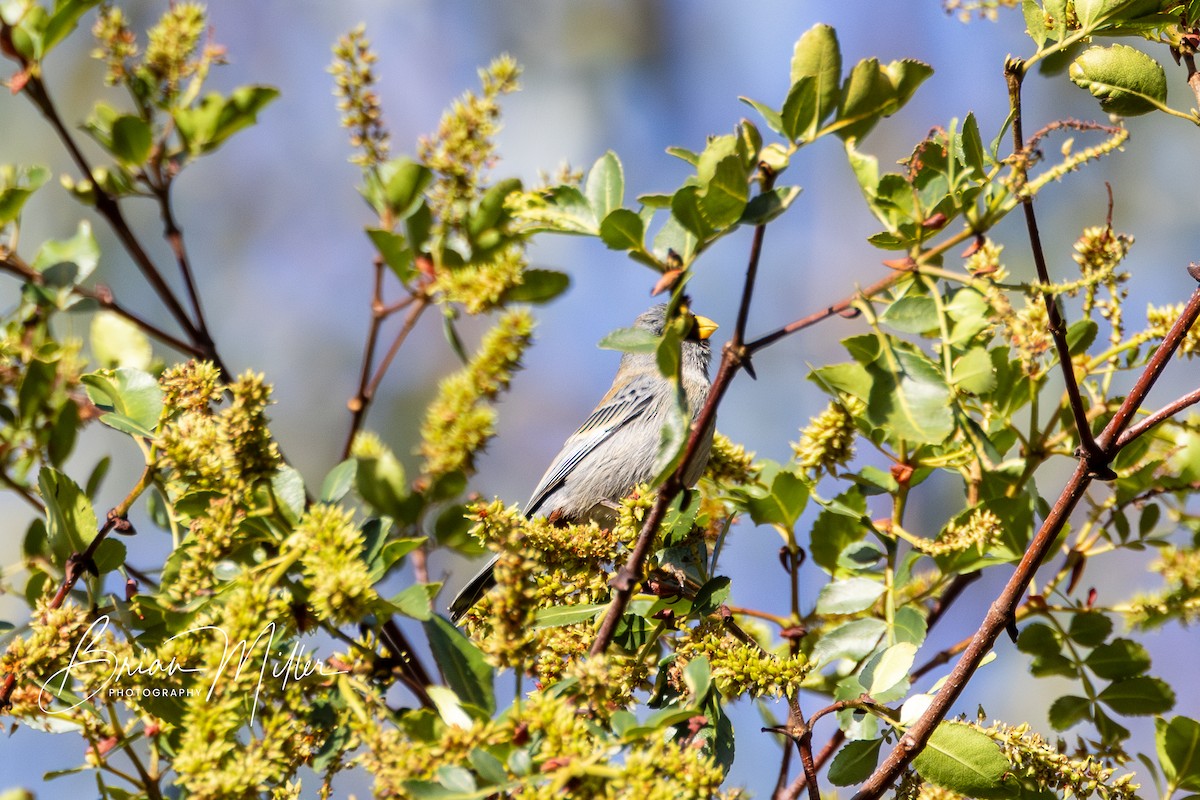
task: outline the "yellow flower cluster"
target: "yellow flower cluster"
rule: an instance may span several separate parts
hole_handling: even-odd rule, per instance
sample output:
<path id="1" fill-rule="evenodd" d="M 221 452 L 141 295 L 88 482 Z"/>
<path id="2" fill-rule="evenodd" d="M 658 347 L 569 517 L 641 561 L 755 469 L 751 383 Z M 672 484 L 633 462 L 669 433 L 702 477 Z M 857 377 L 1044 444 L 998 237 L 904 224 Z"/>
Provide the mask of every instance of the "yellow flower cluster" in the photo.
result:
<path id="1" fill-rule="evenodd" d="M 421 430 L 422 440 L 419 451 L 424 458 L 423 472 L 432 479 L 455 471 L 471 472 L 475 458 L 494 434 L 496 411 L 487 404 L 507 388 L 531 339 L 534 322 L 531 314 L 526 309 L 512 309 L 501 315 L 494 328 L 485 335 L 477 353 L 464 368 L 440 383 L 437 396 L 430 404 Z"/>
<path id="2" fill-rule="evenodd" d="M 793 444 L 794 455 L 800 466 L 814 476 L 824 473 L 835 474 L 838 467 L 846 464 L 854 457 L 854 442 L 857 434 L 852 413 L 843 402 L 831 401 L 825 410 L 810 420 L 809 425 L 802 430 L 799 442 Z M 862 407 L 862 401 L 854 397 L 847 401 Z"/>
<path id="3" fill-rule="evenodd" d="M 361 152 L 351 157 L 352 162 L 368 168 L 377 168 L 386 161 L 390 147 L 390 135 L 383 123 L 380 101 L 373 87 L 376 82 L 374 67 L 377 57 L 370 47 L 370 42 L 365 35 L 365 25 L 360 25 L 340 38 L 334 48 L 334 63 L 329 67 L 334 79 L 339 110 L 342 114 L 341 125 L 351 131 L 351 146 Z"/>
<path id="4" fill-rule="evenodd" d="M 1165 547 L 1150 568 L 1162 575 L 1166 585 L 1163 591 L 1152 595 L 1140 595 L 1130 602 L 1126 615 L 1131 624 L 1143 627 L 1153 627 L 1170 620 L 1176 620 L 1188 624 L 1200 619 L 1200 550 L 1188 548 Z"/>
<path id="5" fill-rule="evenodd" d="M 752 482 L 759 472 L 759 468 L 754 464 L 755 454 L 747 452 L 742 444 L 736 444 L 718 431 L 714 435 L 709 459 L 704 475 L 711 480 L 728 485 L 738 485 Z"/>
<path id="6" fill-rule="evenodd" d="M 708 619 L 686 632 L 678 641 L 676 667 L 681 668 L 689 661 L 703 654 L 709 659 L 713 679 L 723 695 L 760 697 L 768 695 L 775 697 L 790 696 L 796 692 L 811 666 L 803 654 L 774 655 L 753 644 L 740 641 L 725 632 L 723 624 L 719 620 Z"/>
<path id="7" fill-rule="evenodd" d="M 964 523 L 950 522 L 935 540 L 918 539 L 913 542 L 915 548 L 931 556 L 942 556 L 963 552 L 975 546 L 984 552 L 1003 535 L 1003 522 L 992 512 L 986 509 L 975 509 Z"/>
<path id="8" fill-rule="evenodd" d="M 288 542 L 289 547 L 298 549 L 309 587 L 308 603 L 319 618 L 340 624 L 349 624 L 359 621 L 371 612 L 373 603 L 378 599 L 365 564 L 361 556 L 362 546 L 359 529 L 353 522 L 352 513 L 336 506 L 316 504 L 305 513 Z"/>
<path id="9" fill-rule="evenodd" d="M 1128 773 L 1114 778 L 1115 768 L 1104 763 L 1099 758 L 1088 755 L 1081 758 L 1073 758 L 1032 730 L 1027 722 L 1015 727 L 998 722 L 986 727 L 971 725 L 1000 745 L 1001 749 L 1012 765 L 1016 775 L 1033 782 L 1038 790 L 1051 792 L 1066 797 L 1076 797 L 1082 800 L 1097 795 L 1103 800 L 1135 800 L 1139 786 L 1133 782 L 1134 774 Z"/>
<path id="10" fill-rule="evenodd" d="M 1179 318 L 1183 311 L 1185 305 L 1177 304 L 1158 307 L 1151 305 L 1147 307 L 1147 320 L 1149 327 L 1146 333 L 1152 338 L 1162 339 Z M 1200 352 L 1200 326 L 1194 324 L 1186 333 L 1176 353 L 1190 358 Z"/>

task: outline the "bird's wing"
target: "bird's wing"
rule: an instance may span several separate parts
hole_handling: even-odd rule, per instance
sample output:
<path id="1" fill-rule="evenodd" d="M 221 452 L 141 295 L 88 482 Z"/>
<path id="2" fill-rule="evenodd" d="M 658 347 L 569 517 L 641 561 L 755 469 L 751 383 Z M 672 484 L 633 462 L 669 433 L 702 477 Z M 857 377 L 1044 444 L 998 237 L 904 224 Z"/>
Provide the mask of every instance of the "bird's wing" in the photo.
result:
<path id="1" fill-rule="evenodd" d="M 654 394 L 647 382 L 658 376 L 640 376 L 610 391 L 580 428 L 568 439 L 543 476 L 526 507 L 526 516 L 533 517 L 549 496 L 560 487 L 579 463 L 616 432 L 645 414 L 653 402 Z"/>

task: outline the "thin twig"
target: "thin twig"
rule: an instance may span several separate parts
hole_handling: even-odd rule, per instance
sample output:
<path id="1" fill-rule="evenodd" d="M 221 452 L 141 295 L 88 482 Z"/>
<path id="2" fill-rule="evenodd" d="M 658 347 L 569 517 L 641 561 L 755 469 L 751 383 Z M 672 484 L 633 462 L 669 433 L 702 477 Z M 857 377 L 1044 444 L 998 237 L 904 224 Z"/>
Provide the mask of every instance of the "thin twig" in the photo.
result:
<path id="1" fill-rule="evenodd" d="M 114 529 L 129 527 L 126 518 L 129 510 L 140 495 L 151 485 L 153 477 L 153 469 L 147 465 L 135 486 L 123 500 L 109 511 L 103 524 L 82 553 L 74 553 L 69 557 L 65 566 L 64 578 L 53 598 L 49 602 L 48 609 L 59 609 L 78 581 L 88 570 L 100 545 Z M 0 687 L 0 710 L 9 705 L 12 693 L 15 688 L 17 675 L 9 673 Z"/>
<path id="2" fill-rule="evenodd" d="M 1021 192 L 1021 201 L 1036 271 L 1043 288 L 1040 293 L 1047 312 L 1048 326 L 1055 345 L 1083 455 L 1092 463 L 1093 471 L 1101 471 L 1108 464 L 1103 459 L 1090 427 L 1075 374 L 1066 333 L 1066 326 L 1055 297 L 1048 288 L 1051 282 L 1033 204 L 1033 195 L 1027 192 Z M 1006 64 L 1006 77 L 1008 82 L 1010 105 L 1012 109 L 1012 132 L 1014 152 L 1018 157 L 1013 164 L 1020 184 L 1027 178 L 1027 145 L 1023 138 L 1021 95 L 1023 72 L 1021 62 L 1014 60 Z"/>
<path id="3" fill-rule="evenodd" d="M 1169 403 L 1129 428 L 1117 440 L 1115 448 L 1119 449 L 1164 421 L 1172 417 L 1182 410 L 1200 402 L 1200 389 L 1197 389 Z"/>

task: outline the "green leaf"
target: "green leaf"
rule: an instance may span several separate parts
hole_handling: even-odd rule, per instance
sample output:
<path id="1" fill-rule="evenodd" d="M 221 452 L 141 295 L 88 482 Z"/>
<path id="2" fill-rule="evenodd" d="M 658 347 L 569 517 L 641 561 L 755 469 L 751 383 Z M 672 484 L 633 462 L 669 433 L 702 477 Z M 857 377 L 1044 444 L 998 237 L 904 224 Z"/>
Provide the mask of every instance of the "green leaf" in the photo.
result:
<path id="1" fill-rule="evenodd" d="M 144 164 L 149 156 L 153 145 L 153 133 L 149 123 L 139 117 L 131 115 L 122 115 L 113 121 L 111 131 L 111 152 L 120 163 L 131 168 Z"/>
<path id="2" fill-rule="evenodd" d="M 561 606 L 555 606 L 540 608 L 536 611 L 533 626 L 535 630 L 558 627 L 594 620 L 599 613 L 608 608 L 607 602 L 600 604 L 588 604 Z"/>
<path id="3" fill-rule="evenodd" d="M 1133 677 L 1145 673 L 1149 669 L 1151 662 L 1149 654 L 1141 644 L 1128 639 L 1118 638 L 1093 650 L 1085 661 L 1086 666 L 1100 678 L 1114 680 Z"/>
<path id="4" fill-rule="evenodd" d="M 99 4 L 100 0 L 59 0 L 54 5 L 54 10 L 47 21 L 42 32 L 41 54 L 42 58 L 47 54 L 76 28 L 79 20 L 88 10 Z"/>
<path id="5" fill-rule="evenodd" d="M 914 662 L 918 647 L 905 641 L 891 646 L 871 658 L 864 667 L 860 675 L 860 680 L 866 692 L 877 699 L 888 690 L 903 682 L 907 683 L 908 673 Z"/>
<path id="6" fill-rule="evenodd" d="M 883 620 L 864 617 L 833 628 L 824 633 L 814 646 L 811 658 L 812 663 L 823 665 L 842 658 L 858 661 L 870 654 L 878 645 L 886 633 L 887 627 Z"/>
<path id="7" fill-rule="evenodd" d="M 720 606 L 727 602 L 731 593 L 731 583 L 730 578 L 723 576 L 717 576 L 707 581 L 697 592 L 693 602 L 693 609 L 695 613 L 702 615 L 710 614 L 718 610 Z"/>
<path id="8" fill-rule="evenodd" d="M 950 408 L 951 395 L 948 384 L 935 366 L 922 354 L 897 345 L 891 348 L 894 364 L 882 356 L 867 368 L 873 379 L 870 394 L 866 399 L 868 417 L 874 425 L 886 429 L 891 437 L 907 439 L 909 443 L 940 444 L 954 431 L 954 420 Z"/>
<path id="9" fill-rule="evenodd" d="M 807 482 L 795 473 L 781 469 L 774 477 L 768 490 L 763 494 L 752 496 L 746 505 L 754 524 L 771 524 L 787 530 L 792 529 L 806 506 L 809 495 L 809 487 Z"/>
<path id="10" fill-rule="evenodd" d="M 39 491 L 46 506 L 48 541 L 60 567 L 65 565 L 67 557 L 75 553 L 82 553 L 98 532 L 97 518 L 90 501 L 77 484 L 68 476 L 49 467 L 44 467 L 39 471 L 38 482 Z"/>
<path id="11" fill-rule="evenodd" d="M 94 555 L 93 559 L 97 572 L 101 575 L 114 571 L 124 564 L 127 554 L 127 549 L 125 544 L 109 536 L 99 544 Z"/>
<path id="12" fill-rule="evenodd" d="M 100 310 L 92 318 L 89 334 L 89 342 L 94 361 L 101 368 L 127 367 L 143 371 L 150 368 L 153 357 L 153 350 L 149 339 L 139 328 L 127 319 L 107 310 Z"/>
<path id="13" fill-rule="evenodd" d="M 406 283 L 416 275 L 413 252 L 404 236 L 398 233 L 378 228 L 367 228 L 366 232 L 384 262 L 392 271 L 402 283 Z"/>
<path id="14" fill-rule="evenodd" d="M 924 779 L 938 786 L 968 797 L 994 797 L 1002 787 L 1003 777 L 1011 770 L 1011 765 L 994 742 L 981 732 L 966 725 L 942 722 L 934 731 L 927 745 L 914 759 L 913 766 Z"/>
<path id="15" fill-rule="evenodd" d="M 1090 717 L 1091 701 L 1084 697 L 1067 695 L 1060 697 L 1053 701 L 1048 711 L 1048 720 L 1053 728 L 1060 731 L 1066 730 Z"/>
<path id="16" fill-rule="evenodd" d="M 917 334 L 937 330 L 939 326 L 939 317 L 935 301 L 928 296 L 909 295 L 898 299 L 886 308 L 879 318 L 883 322 L 899 331 Z"/>
<path id="17" fill-rule="evenodd" d="M 328 473 L 323 481 L 319 501 L 325 503 L 335 503 L 341 500 L 354 485 L 357 466 L 357 461 L 351 458 L 341 462 Z"/>
<path id="18" fill-rule="evenodd" d="M 1169 721 L 1162 718 L 1155 719 L 1155 734 L 1156 748 L 1163 774 L 1170 786 L 1195 791 L 1200 789 L 1200 722 L 1184 716 L 1176 716 Z M 1169 791 L 1162 796 L 1171 795 Z"/>
<path id="19" fill-rule="evenodd" d="M 783 136 L 788 136 L 782 121 L 780 112 L 771 107 L 747 97 L 741 96 L 739 100 L 757 111 L 763 118 L 770 129 Z"/>
<path id="20" fill-rule="evenodd" d="M 768 192 L 757 195 L 748 202 L 738 224 L 756 226 L 766 224 L 775 219 L 786 211 L 801 192 L 801 187 L 792 186 L 790 187 L 777 187 Z"/>
<path id="21" fill-rule="evenodd" d="M 690 660 L 684 668 L 683 673 L 683 679 L 697 704 L 702 703 L 708 695 L 712 685 L 711 667 L 708 659 L 704 654 Z"/>
<path id="22" fill-rule="evenodd" d="M 588 201 L 580 190 L 573 186 L 561 185 L 553 188 L 542 197 L 547 203 L 543 206 L 521 211 L 521 219 L 532 224 L 530 231 L 547 231 L 567 234 L 598 235 L 597 219 Z"/>
<path id="23" fill-rule="evenodd" d="M 987 394 L 996 388 L 997 378 L 990 354 L 984 347 L 973 347 L 952 363 L 951 384 L 957 388 L 975 395 Z"/>
<path id="24" fill-rule="evenodd" d="M 1098 700 L 1120 715 L 1139 716 L 1163 713 L 1170 710 L 1175 704 L 1175 694 L 1171 687 L 1163 680 L 1148 676 L 1138 676 L 1113 682 L 1099 694 Z"/>
<path id="25" fill-rule="evenodd" d="M 852 577 L 846 579 L 834 581 L 824 586 L 819 593 L 816 603 L 816 611 L 820 614 L 850 614 L 869 609 L 885 591 L 885 587 L 881 581 L 863 577 Z"/>
<path id="26" fill-rule="evenodd" d="M 99 370 L 81 376 L 89 397 L 102 411 L 110 412 L 101 417 L 101 421 L 128 433 L 151 438 L 161 416 L 163 405 L 162 391 L 156 379 L 147 372 L 127 367 Z M 130 430 L 127 423 L 132 423 L 134 430 Z"/>
<path id="27" fill-rule="evenodd" d="M 881 738 L 849 741 L 838 752 L 831 763 L 828 773 L 829 782 L 837 786 L 851 786 L 862 782 L 873 772 L 878 762 L 879 753 L 883 742 Z"/>
<path id="28" fill-rule="evenodd" d="M 40 165 L 18 169 L 16 184 L 0 188 L 0 226 L 6 225 L 17 218 L 28 198 L 48 180 L 51 174 L 49 169 Z"/>
<path id="29" fill-rule="evenodd" d="M 620 160 L 613 151 L 609 150 L 601 158 L 597 160 L 588 174 L 585 191 L 589 204 L 597 220 L 603 220 L 613 211 L 623 206 L 624 182 L 623 170 Z"/>
<path id="30" fill-rule="evenodd" d="M 707 225 L 716 230 L 722 230 L 734 224 L 741 218 L 749 200 L 749 175 L 739 155 L 729 155 L 718 161 L 711 177 L 706 183 L 699 196 L 699 204 Z"/>
<path id="31" fill-rule="evenodd" d="M 521 283 L 505 291 L 503 296 L 504 302 L 531 303 L 535 304 L 548 302 L 562 294 L 570 285 L 570 278 L 567 274 L 553 270 L 529 268 L 523 271 Z"/>
<path id="32" fill-rule="evenodd" d="M 835 125 L 836 134 L 843 139 L 863 138 L 880 119 L 896 112 L 908 101 L 920 84 L 932 74 L 932 68 L 920 62 L 908 60 L 891 62 L 884 68 L 874 57 L 857 62 L 842 87 Z"/>
<path id="33" fill-rule="evenodd" d="M 1073 640 L 1085 646 L 1094 647 L 1104 642 L 1113 629 L 1113 620 L 1102 612 L 1094 611 L 1085 611 L 1073 615 L 1068 628 L 1068 636 Z"/>
<path id="34" fill-rule="evenodd" d="M 781 120 L 785 136 L 792 141 L 810 141 L 814 138 L 819 122 L 819 103 L 817 81 L 814 76 L 802 76 L 792 84 L 781 110 Z"/>
<path id="35" fill-rule="evenodd" d="M 390 598 L 388 602 L 398 613 L 423 622 L 431 620 L 433 616 L 432 600 L 434 595 L 441 586 L 440 583 L 427 584 L 415 583 Z"/>
<path id="36" fill-rule="evenodd" d="M 267 86 L 246 86 L 235 89 L 223 103 L 217 118 L 214 134 L 205 146 L 205 152 L 211 152 L 215 150 L 235 133 L 256 123 L 258 113 L 270 103 L 279 97 L 280 93 L 276 88 Z"/>
<path id="37" fill-rule="evenodd" d="M 631 210 L 623 208 L 617 208 L 607 214 L 603 219 L 599 228 L 599 235 L 604 244 L 610 249 L 619 251 L 640 250 L 644 248 L 645 224 L 641 216 Z"/>
<path id="38" fill-rule="evenodd" d="M 423 623 L 435 661 L 451 689 L 465 702 L 483 709 L 490 715 L 495 712 L 495 701 L 493 689 L 493 669 L 487 662 L 482 652 L 453 625 L 441 617 L 434 615 L 430 620 Z"/>
<path id="39" fill-rule="evenodd" d="M 896 610 L 893 621 L 894 637 L 897 642 L 907 642 L 919 647 L 924 642 L 928 632 L 928 627 L 925 617 L 915 608 L 911 606 L 903 606 Z"/>
<path id="40" fill-rule="evenodd" d="M 614 330 L 603 337 L 598 344 L 599 348 L 634 353 L 650 353 L 656 351 L 661 340 L 651 332 L 642 328 L 634 327 L 627 327 Z"/>
<path id="41" fill-rule="evenodd" d="M 1085 353 L 1094 341 L 1098 333 L 1098 325 L 1095 321 L 1088 319 L 1080 319 L 1068 326 L 1067 335 L 1068 351 L 1073 356 Z"/>
<path id="42" fill-rule="evenodd" d="M 360 496 L 380 514 L 402 520 L 406 515 L 407 501 L 410 495 L 409 489 L 406 483 L 404 468 L 389 448 L 381 447 L 379 451 L 370 455 L 356 456 L 355 484 Z"/>
<path id="43" fill-rule="evenodd" d="M 794 48 L 790 76 L 793 87 L 805 78 L 809 79 L 814 105 L 811 121 L 802 128 L 793 128 L 794 134 L 792 138 L 811 138 L 817 126 L 833 113 L 839 102 L 842 64 L 840 50 L 835 30 L 828 25 L 817 24 L 801 35 Z"/>
<path id="44" fill-rule="evenodd" d="M 810 536 L 810 553 L 817 564 L 831 574 L 836 574 L 839 556 L 847 546 L 864 538 L 868 529 L 862 519 L 866 511 L 866 500 L 861 491 L 856 488 L 839 495 L 836 500 L 843 507 L 858 513 L 852 516 L 827 508 L 820 513 L 814 523 Z"/>
<path id="45" fill-rule="evenodd" d="M 46 275 L 50 268 L 63 264 L 72 264 L 75 268 L 67 281 L 55 281 L 55 285 L 67 285 L 74 286 L 88 277 L 99 263 L 100 251 L 89 222 L 83 219 L 79 224 L 75 236 L 66 240 L 48 240 L 41 245 L 31 265 L 38 271 Z"/>
<path id="46" fill-rule="evenodd" d="M 1099 100 L 1101 108 L 1106 112 L 1126 116 L 1145 114 L 1165 105 L 1167 98 L 1167 80 L 1162 66 L 1154 59 L 1139 50 L 1125 45 L 1116 44 L 1106 47 L 1092 47 L 1076 58 L 1069 68 L 1070 79 L 1077 85 L 1087 90 Z"/>
<path id="47" fill-rule="evenodd" d="M 382 190 L 382 196 L 396 221 L 403 220 L 415 213 L 424 201 L 424 193 L 435 177 L 429 167 L 403 156 L 388 161 L 379 169 L 379 178 Z"/>

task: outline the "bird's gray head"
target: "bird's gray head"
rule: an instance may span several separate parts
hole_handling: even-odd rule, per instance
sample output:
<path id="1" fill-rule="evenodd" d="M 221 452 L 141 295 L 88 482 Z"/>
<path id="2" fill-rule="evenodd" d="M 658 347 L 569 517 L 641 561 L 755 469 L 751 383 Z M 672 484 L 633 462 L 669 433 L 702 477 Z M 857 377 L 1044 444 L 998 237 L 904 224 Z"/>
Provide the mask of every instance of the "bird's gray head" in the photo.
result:
<path id="1" fill-rule="evenodd" d="M 709 338 L 718 326 L 712 320 L 686 310 L 682 313 L 690 322 L 690 329 L 683 342 L 681 350 L 685 368 L 690 367 L 698 368 L 706 376 L 711 358 L 711 345 Z M 634 326 L 648 331 L 657 337 L 662 335 L 666 323 L 668 308 L 667 304 L 658 304 L 639 315 L 635 321 Z M 630 354 L 626 356 L 641 355 L 649 359 L 654 359 L 654 354 Z"/>

